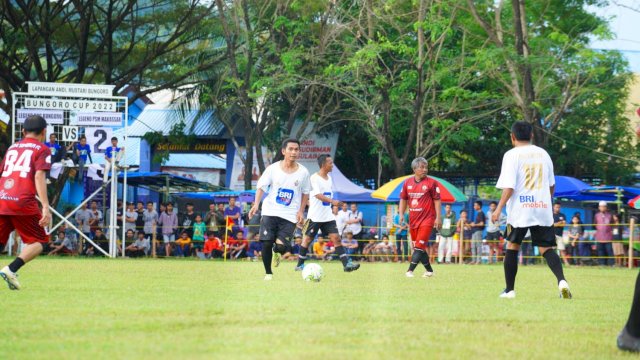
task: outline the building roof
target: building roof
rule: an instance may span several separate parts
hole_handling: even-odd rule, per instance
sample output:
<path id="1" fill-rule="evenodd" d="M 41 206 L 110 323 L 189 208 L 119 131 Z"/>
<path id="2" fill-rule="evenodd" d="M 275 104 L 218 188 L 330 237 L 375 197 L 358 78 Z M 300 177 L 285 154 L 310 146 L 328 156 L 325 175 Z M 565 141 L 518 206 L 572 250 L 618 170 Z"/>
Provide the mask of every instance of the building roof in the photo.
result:
<path id="1" fill-rule="evenodd" d="M 146 107 L 134 122 L 128 127 L 128 136 L 141 137 L 150 131 L 159 132 L 167 136 L 174 125 L 184 122 L 186 126 L 186 133 L 195 135 L 199 137 L 219 137 L 224 133 L 225 127 L 221 121 L 214 116 L 214 112 L 210 110 L 204 111 L 195 110 L 159 109 L 151 105 Z"/>
<path id="2" fill-rule="evenodd" d="M 226 169 L 226 160 L 218 156 L 206 154 L 170 154 L 168 160 L 161 166 L 166 167 L 191 168 L 216 169 Z"/>

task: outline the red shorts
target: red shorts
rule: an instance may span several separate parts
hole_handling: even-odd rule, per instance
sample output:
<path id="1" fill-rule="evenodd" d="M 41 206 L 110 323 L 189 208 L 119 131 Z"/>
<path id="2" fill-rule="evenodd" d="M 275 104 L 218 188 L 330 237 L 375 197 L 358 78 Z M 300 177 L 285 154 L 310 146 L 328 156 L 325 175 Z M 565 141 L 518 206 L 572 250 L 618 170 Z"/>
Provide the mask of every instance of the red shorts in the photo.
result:
<path id="1" fill-rule="evenodd" d="M 411 238 L 415 248 L 426 250 L 429 242 L 429 239 L 433 230 L 433 224 L 429 224 L 427 225 L 423 225 L 417 228 L 410 229 Z"/>
<path id="2" fill-rule="evenodd" d="M 40 215 L 0 215 L 0 245 L 3 245 L 7 243 L 10 233 L 14 230 L 16 230 L 20 236 L 23 243 L 30 244 L 38 242 L 43 244 L 47 243 L 49 239 L 44 230 L 44 228 L 39 225 Z"/>

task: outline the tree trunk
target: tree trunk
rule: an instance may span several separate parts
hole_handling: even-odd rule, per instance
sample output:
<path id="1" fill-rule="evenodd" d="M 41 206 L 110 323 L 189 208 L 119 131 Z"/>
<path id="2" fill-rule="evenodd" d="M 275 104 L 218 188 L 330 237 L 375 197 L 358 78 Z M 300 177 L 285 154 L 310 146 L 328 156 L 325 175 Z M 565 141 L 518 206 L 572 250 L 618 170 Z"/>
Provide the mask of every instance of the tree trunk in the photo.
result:
<path id="1" fill-rule="evenodd" d="M 245 145 L 246 155 L 244 161 L 245 172 L 244 175 L 244 184 L 245 190 L 251 190 L 252 188 L 253 161 L 254 149 L 253 144 L 250 140 L 250 138 L 246 138 L 246 147 Z"/>

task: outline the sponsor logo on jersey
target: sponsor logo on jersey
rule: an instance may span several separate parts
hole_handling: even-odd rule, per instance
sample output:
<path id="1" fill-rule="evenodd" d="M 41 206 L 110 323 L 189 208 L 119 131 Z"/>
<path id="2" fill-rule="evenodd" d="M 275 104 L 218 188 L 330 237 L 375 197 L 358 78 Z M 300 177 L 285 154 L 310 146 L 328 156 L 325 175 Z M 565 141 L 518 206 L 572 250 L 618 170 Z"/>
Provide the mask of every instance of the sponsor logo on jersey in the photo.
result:
<path id="1" fill-rule="evenodd" d="M 540 208 L 545 209 L 549 207 L 550 206 L 546 203 L 542 201 L 536 201 L 535 196 L 529 195 L 522 195 L 518 197 L 521 204 L 521 208 Z"/>
<path id="2" fill-rule="evenodd" d="M 440 190 L 438 186 L 437 187 L 436 185 L 435 190 L 439 195 L 440 191 Z"/>
<path id="3" fill-rule="evenodd" d="M 292 189 L 279 188 L 277 193 L 276 200 L 277 203 L 285 206 L 289 206 L 293 200 L 294 192 Z"/>
<path id="4" fill-rule="evenodd" d="M 332 193 L 330 192 L 324 192 L 323 195 L 328 197 L 331 198 L 332 198 Z M 324 202 L 323 200 L 322 205 L 325 206 L 329 206 L 332 204 L 329 202 Z"/>
<path id="5" fill-rule="evenodd" d="M 408 189 L 412 189 L 414 187 L 412 185 L 408 185 Z"/>
<path id="6" fill-rule="evenodd" d="M 8 190 L 14 187 L 15 183 L 15 181 L 13 179 L 9 178 L 5 181 L 4 185 L 4 189 Z"/>
<path id="7" fill-rule="evenodd" d="M 11 196 L 3 190 L 0 190 L 0 200 L 18 201 L 19 200 L 17 197 L 13 197 Z"/>
<path id="8" fill-rule="evenodd" d="M 425 185 L 423 185 L 422 188 L 423 191 L 426 191 L 427 190 L 427 186 Z"/>

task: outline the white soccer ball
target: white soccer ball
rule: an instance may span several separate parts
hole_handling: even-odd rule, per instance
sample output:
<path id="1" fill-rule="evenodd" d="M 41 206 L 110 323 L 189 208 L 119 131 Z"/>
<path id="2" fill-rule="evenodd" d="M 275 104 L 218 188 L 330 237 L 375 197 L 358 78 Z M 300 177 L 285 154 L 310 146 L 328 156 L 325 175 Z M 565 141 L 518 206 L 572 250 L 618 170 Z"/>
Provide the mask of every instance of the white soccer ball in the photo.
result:
<path id="1" fill-rule="evenodd" d="M 319 264 L 315 263 L 311 263 L 306 265 L 302 271 L 302 278 L 306 281 L 320 282 L 324 275 L 324 272 L 322 268 Z"/>

